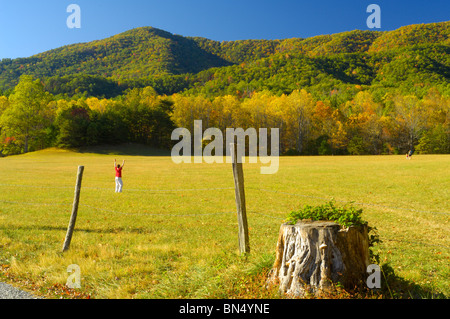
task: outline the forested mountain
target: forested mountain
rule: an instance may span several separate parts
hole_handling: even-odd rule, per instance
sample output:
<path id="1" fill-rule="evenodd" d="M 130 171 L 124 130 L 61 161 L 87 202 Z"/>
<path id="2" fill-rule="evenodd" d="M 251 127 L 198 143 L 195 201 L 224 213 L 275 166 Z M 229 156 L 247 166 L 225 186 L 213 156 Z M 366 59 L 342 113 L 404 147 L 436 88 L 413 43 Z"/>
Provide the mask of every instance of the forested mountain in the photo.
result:
<path id="1" fill-rule="evenodd" d="M 3 59 L 0 63 L 0 87 L 4 89 L 16 85 L 21 74 L 29 74 L 44 80 L 53 77 L 61 77 L 72 80 L 76 75 L 89 75 L 93 83 L 99 82 L 101 78 L 106 79 L 112 79 L 118 83 L 125 79 L 134 79 L 151 76 L 160 76 L 172 74 L 195 73 L 209 68 L 230 65 L 230 63 L 213 54 L 201 49 L 194 40 L 150 27 L 145 27 L 128 31 L 106 39 L 87 43 L 70 45 L 38 54 L 29 58 L 9 59 Z"/>
<path id="2" fill-rule="evenodd" d="M 333 154 L 404 154 L 414 147 L 418 153 L 450 153 L 450 22 L 406 26 L 390 32 L 358 30 L 303 39 L 298 38 L 278 40 L 247 40 L 220 42 L 198 37 L 185 37 L 150 27 L 138 28 L 103 40 L 67 46 L 22 59 L 3 59 L 0 63 L 0 156 L 36 150 L 51 146 L 70 147 L 131 142 L 169 148 L 173 145 L 171 133 L 175 127 L 193 128 L 193 120 L 203 120 L 204 128 L 216 127 L 222 130 L 231 127 L 252 128 L 280 128 L 280 150 L 282 154 L 320 155 Z"/>
<path id="3" fill-rule="evenodd" d="M 406 26 L 390 32 L 385 32 L 373 42 L 369 50 L 370 52 L 385 51 L 396 48 L 401 48 L 407 46 L 412 46 L 422 44 L 435 44 L 450 45 L 450 22 L 445 22 L 425 24 L 421 24 Z"/>
<path id="4" fill-rule="evenodd" d="M 44 81 L 46 89 L 54 94 L 60 94 L 111 97 L 122 94 L 127 88 L 152 86 L 161 94 L 171 94 L 187 90 L 194 94 L 202 93 L 212 95 L 231 93 L 245 94 L 249 91 L 268 89 L 278 94 L 286 93 L 295 89 L 312 87 L 321 91 L 332 90 L 334 86 L 344 84 L 400 86 L 405 82 L 426 85 L 430 83 L 448 89 L 450 69 L 450 22 L 406 26 L 397 30 L 385 32 L 357 30 L 330 35 L 323 35 L 305 39 L 298 38 L 279 40 L 245 40 L 220 42 L 198 37 L 185 37 L 150 27 L 137 28 L 103 40 L 66 46 L 27 58 L 3 59 L 0 63 L 0 92 L 7 92 L 15 86 L 21 74 L 29 74 Z"/>

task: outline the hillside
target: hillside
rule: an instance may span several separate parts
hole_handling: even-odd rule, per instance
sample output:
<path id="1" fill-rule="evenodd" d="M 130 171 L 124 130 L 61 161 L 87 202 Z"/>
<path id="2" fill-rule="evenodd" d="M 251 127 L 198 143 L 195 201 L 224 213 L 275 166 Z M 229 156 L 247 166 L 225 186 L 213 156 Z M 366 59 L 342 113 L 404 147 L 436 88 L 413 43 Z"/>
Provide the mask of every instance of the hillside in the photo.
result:
<path id="1" fill-rule="evenodd" d="M 220 42 L 202 38 L 185 37 L 150 27 L 137 28 L 103 40 L 66 46 L 27 58 L 15 59 L 3 59 L 0 63 L 0 93 L 13 89 L 22 74 L 30 74 L 44 81 L 47 90 L 54 94 L 59 94 L 113 97 L 122 94 L 127 88 L 152 86 L 161 94 L 171 94 L 187 90 L 193 94 L 204 93 L 213 95 L 238 92 L 242 97 L 247 91 L 270 90 L 277 94 L 290 92 L 298 88 L 308 88 L 324 92 L 340 85 L 371 85 L 389 87 L 409 87 L 412 83 L 424 87 L 435 84 L 445 91 L 449 86 L 450 62 L 450 22 L 406 26 L 397 30 L 385 32 L 357 30 L 329 35 L 323 35 L 305 39 L 298 38 L 279 40 L 245 40 Z"/>
<path id="2" fill-rule="evenodd" d="M 175 35 L 165 31 L 149 27 L 145 27 L 128 31 L 106 39 L 87 43 L 69 45 L 33 56 L 29 58 L 21 58 L 13 60 L 3 59 L 0 63 L 0 87 L 5 89 L 15 85 L 22 74 L 31 74 L 37 78 L 46 79 L 52 77 L 62 77 L 80 75 L 90 75 L 91 79 L 110 78 L 119 81 L 125 79 L 130 79 L 171 74 L 195 73 L 209 68 L 229 65 L 230 63 L 213 54 L 201 49 L 193 39 Z"/>
<path id="3" fill-rule="evenodd" d="M 369 48 L 369 52 L 374 52 L 383 51 L 409 46 L 428 44 L 435 44 L 450 45 L 450 22 L 445 22 L 425 24 L 421 24 L 406 26 L 393 31 L 386 32 L 375 40 Z"/>

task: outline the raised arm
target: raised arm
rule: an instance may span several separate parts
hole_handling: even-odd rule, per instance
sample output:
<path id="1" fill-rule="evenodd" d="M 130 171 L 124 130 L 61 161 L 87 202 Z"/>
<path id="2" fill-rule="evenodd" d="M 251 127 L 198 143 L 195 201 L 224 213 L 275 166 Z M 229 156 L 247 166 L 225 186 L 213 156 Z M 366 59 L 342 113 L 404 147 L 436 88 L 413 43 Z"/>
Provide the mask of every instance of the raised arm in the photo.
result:
<path id="1" fill-rule="evenodd" d="M 116 158 L 114 161 L 114 168 L 116 168 L 117 167 L 116 162 Z"/>
<path id="2" fill-rule="evenodd" d="M 125 164 L 125 160 L 124 159 L 121 167 L 123 168 Z"/>

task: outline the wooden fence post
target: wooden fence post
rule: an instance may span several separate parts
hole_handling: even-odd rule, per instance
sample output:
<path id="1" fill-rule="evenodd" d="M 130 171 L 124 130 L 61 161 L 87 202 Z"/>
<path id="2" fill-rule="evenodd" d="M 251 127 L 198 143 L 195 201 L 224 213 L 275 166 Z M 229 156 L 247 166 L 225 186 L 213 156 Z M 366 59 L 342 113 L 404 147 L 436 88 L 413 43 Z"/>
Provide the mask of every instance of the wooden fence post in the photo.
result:
<path id="1" fill-rule="evenodd" d="M 67 251 L 69 249 L 72 237 L 72 236 L 75 226 L 77 215 L 79 203 L 81 187 L 82 179 L 84 170 L 84 166 L 79 166 L 78 169 L 77 179 L 75 189 L 75 193 L 73 205 L 72 212 L 65 240 L 63 247 L 63 252 Z"/>
<path id="2" fill-rule="evenodd" d="M 232 162 L 233 171 L 235 186 L 235 191 L 237 211 L 238 222 L 239 248 L 241 254 L 245 254 L 250 253 L 250 248 L 248 230 L 248 224 L 247 220 L 245 199 L 244 178 L 243 171 L 242 158 L 238 157 L 237 144 L 233 143 L 230 143 Z"/>

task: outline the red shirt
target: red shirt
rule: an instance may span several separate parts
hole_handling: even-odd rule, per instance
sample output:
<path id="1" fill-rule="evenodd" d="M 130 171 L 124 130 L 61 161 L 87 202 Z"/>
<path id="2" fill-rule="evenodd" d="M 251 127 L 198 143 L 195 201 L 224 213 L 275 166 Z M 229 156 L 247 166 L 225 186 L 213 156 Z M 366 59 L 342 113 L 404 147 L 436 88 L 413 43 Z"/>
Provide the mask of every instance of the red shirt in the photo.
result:
<path id="1" fill-rule="evenodd" d="M 122 168 L 123 167 L 119 168 L 116 167 L 115 169 L 116 173 L 116 177 L 122 177 Z"/>

